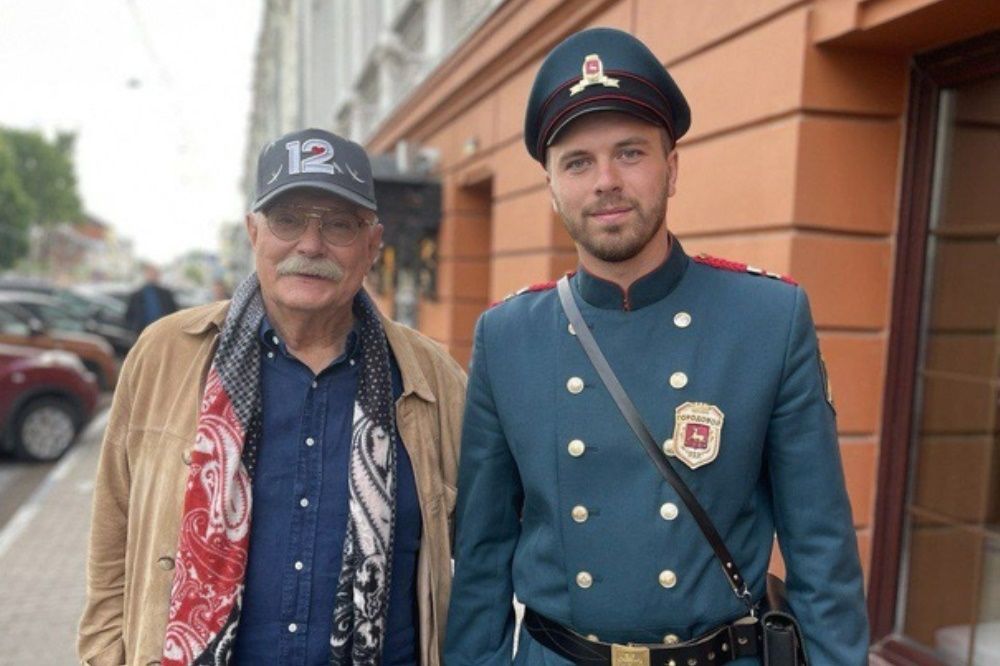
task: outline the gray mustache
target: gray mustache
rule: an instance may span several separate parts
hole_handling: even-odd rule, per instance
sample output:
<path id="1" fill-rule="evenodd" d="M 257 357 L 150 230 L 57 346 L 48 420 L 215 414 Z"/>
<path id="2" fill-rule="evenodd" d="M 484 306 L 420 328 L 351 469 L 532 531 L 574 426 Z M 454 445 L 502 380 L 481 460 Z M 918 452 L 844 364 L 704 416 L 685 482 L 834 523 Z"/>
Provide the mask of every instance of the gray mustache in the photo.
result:
<path id="1" fill-rule="evenodd" d="M 297 255 L 293 255 L 281 261 L 277 267 L 278 274 L 283 276 L 300 274 L 323 278 L 338 282 L 344 278 L 344 269 L 332 259 L 313 259 Z"/>

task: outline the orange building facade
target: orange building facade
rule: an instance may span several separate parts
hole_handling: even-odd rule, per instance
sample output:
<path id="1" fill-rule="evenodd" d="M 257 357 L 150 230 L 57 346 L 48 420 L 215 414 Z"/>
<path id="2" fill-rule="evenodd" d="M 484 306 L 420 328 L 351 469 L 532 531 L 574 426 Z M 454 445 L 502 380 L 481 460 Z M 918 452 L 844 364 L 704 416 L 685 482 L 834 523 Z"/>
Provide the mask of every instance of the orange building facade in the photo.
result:
<path id="1" fill-rule="evenodd" d="M 634 32 L 665 62 L 692 106 L 692 129 L 680 143 L 678 194 L 669 202 L 668 223 L 690 253 L 709 253 L 792 275 L 808 291 L 837 403 L 841 448 L 866 576 L 875 652 L 890 663 L 971 664 L 1000 652 L 1000 449 L 997 394 L 1000 374 L 1000 31 L 1000 3 L 987 0 L 508 0 L 392 114 L 368 143 L 373 153 L 390 152 L 401 142 L 436 150 L 443 198 L 437 243 L 435 292 L 417 303 L 418 327 L 441 342 L 464 364 L 469 358 L 475 320 L 487 305 L 526 284 L 551 279 L 576 266 L 575 249 L 550 201 L 543 169 L 528 156 L 522 142 L 523 114 L 531 81 L 544 55 L 568 34 L 588 26 L 611 26 Z"/>

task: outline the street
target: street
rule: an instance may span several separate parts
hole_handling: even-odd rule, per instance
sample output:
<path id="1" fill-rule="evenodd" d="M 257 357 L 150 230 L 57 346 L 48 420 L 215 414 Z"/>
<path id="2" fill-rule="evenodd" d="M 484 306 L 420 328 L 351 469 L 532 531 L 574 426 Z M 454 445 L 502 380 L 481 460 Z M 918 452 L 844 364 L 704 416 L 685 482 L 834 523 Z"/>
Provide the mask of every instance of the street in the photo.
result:
<path id="1" fill-rule="evenodd" d="M 85 591 L 85 566 L 94 475 L 107 416 L 106 408 L 98 413 L 65 456 L 55 464 L 39 465 L 24 464 L 5 458 L 0 459 L 0 614 L 0 666 L 63 666 L 76 663 L 75 636 Z"/>

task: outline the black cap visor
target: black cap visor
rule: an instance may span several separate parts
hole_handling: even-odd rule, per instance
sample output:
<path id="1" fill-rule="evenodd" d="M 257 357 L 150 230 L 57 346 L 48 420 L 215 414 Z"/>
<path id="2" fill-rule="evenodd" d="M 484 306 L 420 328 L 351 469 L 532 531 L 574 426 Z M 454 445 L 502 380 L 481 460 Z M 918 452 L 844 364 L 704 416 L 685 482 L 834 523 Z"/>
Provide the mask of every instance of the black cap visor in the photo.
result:
<path id="1" fill-rule="evenodd" d="M 280 186 L 269 192 L 255 201 L 252 208 L 253 212 L 258 212 L 279 196 L 287 192 L 300 189 L 308 189 L 317 190 L 337 196 L 371 211 L 377 212 L 377 206 L 374 202 L 352 191 L 337 185 L 322 181 L 297 180 Z"/>

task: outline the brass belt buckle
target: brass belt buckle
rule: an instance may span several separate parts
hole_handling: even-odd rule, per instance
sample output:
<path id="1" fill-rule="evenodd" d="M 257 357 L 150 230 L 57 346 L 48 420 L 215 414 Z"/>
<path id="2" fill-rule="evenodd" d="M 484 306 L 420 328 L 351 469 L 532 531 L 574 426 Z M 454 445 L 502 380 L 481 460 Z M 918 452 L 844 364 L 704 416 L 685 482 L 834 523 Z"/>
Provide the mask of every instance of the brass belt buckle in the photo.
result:
<path id="1" fill-rule="evenodd" d="M 650 653 L 649 648 L 642 646 L 612 644 L 611 662 L 612 666 L 650 666 Z"/>

